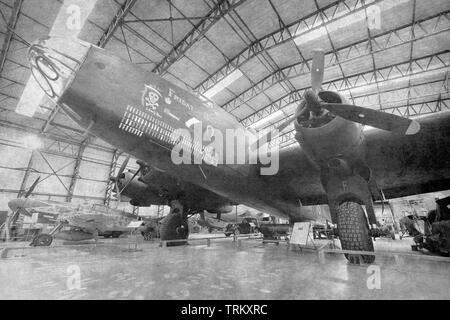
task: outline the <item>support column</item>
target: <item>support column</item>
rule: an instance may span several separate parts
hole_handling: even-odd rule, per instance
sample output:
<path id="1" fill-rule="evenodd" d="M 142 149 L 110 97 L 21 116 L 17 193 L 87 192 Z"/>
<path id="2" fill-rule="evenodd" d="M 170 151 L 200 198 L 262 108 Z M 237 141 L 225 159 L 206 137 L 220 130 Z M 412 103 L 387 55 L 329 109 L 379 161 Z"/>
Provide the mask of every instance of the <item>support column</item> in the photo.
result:
<path id="1" fill-rule="evenodd" d="M 114 189 L 115 182 L 109 179 L 115 175 L 115 170 L 117 165 L 118 159 L 121 153 L 118 149 L 115 149 L 112 158 L 112 160 L 109 173 L 108 181 L 106 189 L 105 196 L 104 204 L 109 207 L 111 199 L 112 193 Z"/>
<path id="2" fill-rule="evenodd" d="M 66 202 L 71 202 L 72 198 L 73 198 L 73 194 L 77 179 L 79 178 L 79 172 L 82 159 L 82 156 L 87 145 L 89 141 L 89 138 L 86 138 L 82 143 L 79 148 L 76 160 L 74 169 L 74 173 L 73 175 L 69 186 L 68 195 L 66 198 Z"/>
<path id="3" fill-rule="evenodd" d="M 36 151 L 34 150 L 32 150 L 26 171 L 20 187 L 20 189 L 18 193 L 17 198 L 19 198 L 24 194 L 25 194 L 26 185 L 30 174 L 30 172 L 34 164 L 34 160 L 36 156 Z"/>
<path id="4" fill-rule="evenodd" d="M 16 26 L 21 9 L 23 1 L 24 0 L 15 0 L 14 5 L 13 11 L 9 20 L 3 45 L 2 50 L 0 54 L 0 73 L 1 73 L 5 64 L 6 60 L 13 36 L 13 32 L 16 27 Z"/>
<path id="5" fill-rule="evenodd" d="M 164 206 L 160 205 L 158 205 L 157 210 L 157 216 L 158 218 L 163 216 L 164 212 Z"/>

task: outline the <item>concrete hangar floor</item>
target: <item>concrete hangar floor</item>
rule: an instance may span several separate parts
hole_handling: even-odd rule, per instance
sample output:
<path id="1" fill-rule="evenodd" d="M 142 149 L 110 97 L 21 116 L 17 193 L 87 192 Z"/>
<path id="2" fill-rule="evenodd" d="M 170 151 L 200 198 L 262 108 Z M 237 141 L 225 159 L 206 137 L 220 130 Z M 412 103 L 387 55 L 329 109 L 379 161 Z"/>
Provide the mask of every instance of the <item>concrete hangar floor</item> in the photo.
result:
<path id="1" fill-rule="evenodd" d="M 273 243 L 263 244 L 259 237 L 223 238 L 223 234 L 192 234 L 188 245 L 169 247 L 162 246 L 158 240 L 148 241 L 131 236 L 114 239 L 100 239 L 96 245 L 92 240 L 76 245 L 57 240 L 49 247 L 29 247 L 27 243 L 1 243 L 0 284 L 0 299 L 202 299 L 288 299 L 449 299 L 450 271 L 450 259 L 411 251 L 411 238 L 396 240 L 380 238 L 375 242 L 376 262 L 370 265 L 365 264 L 359 265 L 349 264 L 343 255 L 328 253 L 321 260 L 314 248 L 296 248 L 283 241 L 277 245 Z M 316 246 L 320 246 L 324 240 L 315 240 Z"/>

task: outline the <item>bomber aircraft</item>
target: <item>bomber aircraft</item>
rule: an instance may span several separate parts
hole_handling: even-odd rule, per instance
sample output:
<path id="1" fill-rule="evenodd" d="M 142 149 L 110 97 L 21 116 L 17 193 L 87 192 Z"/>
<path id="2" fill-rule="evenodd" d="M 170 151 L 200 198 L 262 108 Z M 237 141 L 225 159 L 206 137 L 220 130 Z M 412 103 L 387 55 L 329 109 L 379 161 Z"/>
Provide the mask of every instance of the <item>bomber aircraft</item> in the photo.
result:
<path id="1" fill-rule="evenodd" d="M 243 204 L 269 214 L 287 218 L 292 222 L 314 219 L 301 206 L 328 204 L 333 222 L 337 227 L 342 248 L 347 250 L 374 251 L 372 236 L 376 223 L 372 200 L 450 189 L 450 112 L 435 113 L 413 120 L 376 110 L 348 104 L 339 93 L 321 90 L 324 68 L 324 51 L 315 51 L 311 68 L 311 89 L 307 90 L 295 113 L 274 131 L 257 139 L 231 115 L 206 99 L 178 87 L 161 77 L 89 43 L 51 37 L 36 40 L 29 48 L 28 57 L 33 75 L 47 95 L 77 123 L 96 136 L 139 159 L 140 168 L 136 174 L 124 174 L 117 182 L 123 186 L 123 194 L 130 198 L 133 205 L 150 205 L 154 201 L 167 203 L 172 209 L 161 227 L 161 240 L 187 239 L 187 220 L 189 213 L 206 209 L 211 212 L 229 212 L 232 205 Z M 295 126 L 297 143 L 278 151 L 274 138 L 293 121 Z M 353 263 L 371 263 L 376 258 L 372 255 L 346 254 L 347 259 Z M 374 129 L 363 130 L 366 125 Z"/>

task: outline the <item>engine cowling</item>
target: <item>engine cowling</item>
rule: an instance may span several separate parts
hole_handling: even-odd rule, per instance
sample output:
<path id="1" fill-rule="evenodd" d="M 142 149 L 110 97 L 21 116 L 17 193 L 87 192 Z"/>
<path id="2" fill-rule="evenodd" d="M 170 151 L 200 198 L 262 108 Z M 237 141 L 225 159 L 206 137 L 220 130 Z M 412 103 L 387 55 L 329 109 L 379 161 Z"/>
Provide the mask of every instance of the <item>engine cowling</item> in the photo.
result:
<path id="1" fill-rule="evenodd" d="M 130 204 L 138 206 L 146 206 L 146 201 L 141 200 L 150 198 L 148 194 L 150 191 L 147 184 L 143 182 L 136 178 L 132 180 L 133 173 L 129 172 L 125 172 L 119 177 L 118 186 L 121 190 L 126 185 L 125 189 L 122 190 L 121 195 L 131 199 Z"/>
<path id="2" fill-rule="evenodd" d="M 364 139 L 363 130 L 363 126 L 357 123 L 346 120 L 340 117 L 336 116 L 325 110 L 322 110 L 318 113 L 313 113 L 297 118 L 294 124 L 297 132 L 295 137 L 302 147 L 312 160 L 322 167 L 336 168 L 339 167 L 339 170 L 349 170 L 354 159 L 359 159 L 363 152 L 363 143 Z M 344 98 L 337 93 L 330 91 L 323 91 L 319 93 L 319 97 L 323 102 L 342 103 L 346 103 Z"/>

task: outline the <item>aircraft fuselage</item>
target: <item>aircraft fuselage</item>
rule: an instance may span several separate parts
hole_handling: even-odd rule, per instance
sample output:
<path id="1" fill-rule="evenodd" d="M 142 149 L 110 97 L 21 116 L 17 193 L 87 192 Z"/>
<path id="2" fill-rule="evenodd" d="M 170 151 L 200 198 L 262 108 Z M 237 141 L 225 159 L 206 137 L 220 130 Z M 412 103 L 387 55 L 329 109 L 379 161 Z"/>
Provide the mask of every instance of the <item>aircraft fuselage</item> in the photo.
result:
<path id="1" fill-rule="evenodd" d="M 204 147 L 208 142 L 204 140 L 204 145 L 198 145 L 194 138 L 190 147 L 193 151 L 192 158 L 200 157 L 201 163 L 176 164 L 171 159 L 173 147 L 178 143 L 172 139 L 174 131 L 181 128 L 188 131 L 195 137 L 196 124 L 202 123 L 201 137 L 205 137 L 207 130 L 211 128 L 224 134 L 228 130 L 234 130 L 238 135 L 246 132 L 242 125 L 229 114 L 220 108 L 202 100 L 162 78 L 135 65 L 122 60 L 105 50 L 91 46 L 74 77 L 67 85 L 58 102 L 77 123 L 89 129 L 92 133 L 137 158 L 147 162 L 154 168 L 184 181 L 188 181 L 213 192 L 236 203 L 240 203 L 286 217 L 287 212 L 285 208 L 281 209 L 273 205 L 272 198 L 277 196 L 275 189 L 272 195 L 265 193 L 265 182 L 259 177 L 260 165 L 249 163 L 249 154 L 245 154 L 245 163 L 228 163 L 226 158 L 229 151 L 229 143 L 237 142 L 233 139 L 224 139 L 224 152 L 218 155 L 224 164 L 211 163 L 206 157 Z M 237 161 L 239 148 L 236 144 L 233 149 L 236 154 L 232 158 Z"/>

